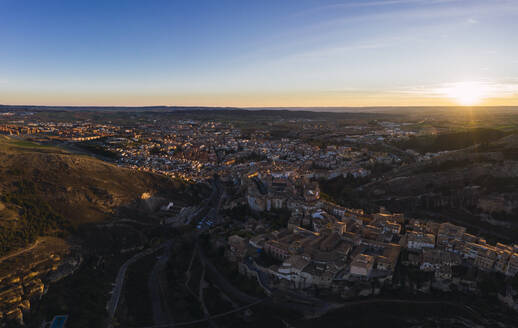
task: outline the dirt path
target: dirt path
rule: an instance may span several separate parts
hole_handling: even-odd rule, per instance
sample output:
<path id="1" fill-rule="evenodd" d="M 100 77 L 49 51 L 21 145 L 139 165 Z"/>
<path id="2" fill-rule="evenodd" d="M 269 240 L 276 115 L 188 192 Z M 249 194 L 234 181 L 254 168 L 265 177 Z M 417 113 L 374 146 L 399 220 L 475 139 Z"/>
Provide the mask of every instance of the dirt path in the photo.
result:
<path id="1" fill-rule="evenodd" d="M 15 257 L 24 253 L 32 250 L 37 246 L 43 241 L 43 239 L 39 239 L 30 246 L 16 251 L 12 253 L 6 255 L 2 257 L 0 257 L 0 263 L 10 258 Z"/>

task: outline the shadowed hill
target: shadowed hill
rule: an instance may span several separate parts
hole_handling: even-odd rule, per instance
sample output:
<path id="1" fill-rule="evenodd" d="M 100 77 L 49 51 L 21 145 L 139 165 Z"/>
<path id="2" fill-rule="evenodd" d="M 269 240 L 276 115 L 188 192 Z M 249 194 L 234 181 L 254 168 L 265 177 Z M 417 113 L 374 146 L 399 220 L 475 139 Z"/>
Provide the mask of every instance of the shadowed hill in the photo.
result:
<path id="1" fill-rule="evenodd" d="M 455 181 L 462 180 L 462 186 L 466 186 L 480 176 L 490 176 L 505 179 L 518 178 L 518 135 L 513 134 L 492 142 L 488 141 L 452 152 L 443 154 L 426 161 L 404 166 L 388 174 L 384 178 L 365 187 L 391 190 L 391 193 L 414 195 L 418 192 L 426 192 L 427 182 L 434 184 L 440 184 L 442 178 L 446 178 L 442 182 L 444 187 L 453 187 Z M 415 181 L 413 184 L 408 181 Z"/>
<path id="2" fill-rule="evenodd" d="M 87 156 L 70 153 L 62 149 L 10 138 L 0 137 L 0 219 L 0 254 L 32 241 L 40 234 L 60 234 L 64 231 L 69 231 L 84 223 L 94 223 L 110 218 L 122 207 L 138 204 L 143 193 L 156 194 L 169 199 L 181 199 L 185 197 L 183 193 L 186 187 L 184 183 L 172 180 L 164 176 L 122 168 Z"/>
<path id="3" fill-rule="evenodd" d="M 500 237 L 505 236 L 514 240 L 518 235 L 518 223 L 516 219 L 518 214 L 518 136 L 513 134 L 492 142 L 485 142 L 453 152 L 446 153 L 425 161 L 404 166 L 387 174 L 379 180 L 362 186 L 362 193 L 372 201 L 395 211 L 418 212 L 441 214 L 451 220 L 457 220 L 460 224 L 474 225 L 487 231 L 501 231 Z"/>
<path id="4" fill-rule="evenodd" d="M 455 223 L 467 226 L 476 233 L 482 232 L 486 235 L 493 234 L 499 241 L 506 240 L 515 241 L 518 235 L 518 134 L 511 134 L 494 141 L 483 139 L 473 144 L 468 143 L 468 147 L 445 153 L 430 159 L 405 165 L 386 173 L 366 184 L 361 180 L 338 178 L 319 182 L 324 197 L 329 197 L 345 206 L 361 208 L 376 212 L 381 205 L 392 211 L 403 212 L 411 217 L 424 218 L 442 218 Z M 459 134 L 464 143 L 466 135 Z"/>
<path id="5" fill-rule="evenodd" d="M 435 152 L 460 149 L 472 146 L 476 144 L 485 144 L 499 139 L 511 133 L 495 129 L 482 128 L 478 128 L 460 132 L 435 135 L 431 135 L 412 137 L 408 140 L 398 143 L 397 146 L 403 149 L 411 149 L 421 153 Z"/>

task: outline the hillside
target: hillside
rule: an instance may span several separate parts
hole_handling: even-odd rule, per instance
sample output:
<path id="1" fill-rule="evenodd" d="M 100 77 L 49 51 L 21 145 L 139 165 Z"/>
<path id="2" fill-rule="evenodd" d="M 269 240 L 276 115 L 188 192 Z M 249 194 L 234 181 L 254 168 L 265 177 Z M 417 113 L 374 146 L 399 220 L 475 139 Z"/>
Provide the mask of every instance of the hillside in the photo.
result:
<path id="1" fill-rule="evenodd" d="M 446 153 L 426 161 L 405 166 L 387 174 L 381 179 L 363 186 L 361 190 L 363 196 L 377 204 L 386 206 L 394 210 L 410 212 L 419 209 L 435 213 L 440 213 L 452 220 L 456 219 L 464 221 L 464 224 L 474 223 L 479 227 L 491 227 L 491 231 L 496 231 L 497 227 L 501 228 L 504 234 L 515 239 L 518 235 L 518 223 L 516 219 L 518 214 L 518 135 L 509 135 L 498 140 L 473 146 L 457 151 Z"/>
<path id="2" fill-rule="evenodd" d="M 381 180 L 366 186 L 370 190 L 378 189 L 379 193 L 388 192 L 399 195 L 413 195 L 417 192 L 424 192 L 434 186 L 445 188 L 452 187 L 456 181 L 461 181 L 464 186 L 477 182 L 479 177 L 487 176 L 495 178 L 506 179 L 510 182 L 518 176 L 518 135 L 513 134 L 492 142 L 488 142 L 438 156 L 426 161 L 404 166 L 388 174 Z M 492 187 L 492 191 L 506 186 L 501 183 Z M 490 184 L 482 187 L 491 188 Z M 501 191 L 511 191 L 506 189 Z"/>
<path id="3" fill-rule="evenodd" d="M 122 208 L 137 205 L 143 193 L 162 196 L 166 199 L 181 199 L 186 197 L 182 192 L 186 187 L 183 183 L 158 175 L 122 168 L 87 156 L 70 153 L 62 149 L 1 136 L 0 138 L 0 255 L 33 241 L 39 235 L 51 234 L 58 235 L 72 231 L 82 224 L 99 222 L 112 217 Z"/>

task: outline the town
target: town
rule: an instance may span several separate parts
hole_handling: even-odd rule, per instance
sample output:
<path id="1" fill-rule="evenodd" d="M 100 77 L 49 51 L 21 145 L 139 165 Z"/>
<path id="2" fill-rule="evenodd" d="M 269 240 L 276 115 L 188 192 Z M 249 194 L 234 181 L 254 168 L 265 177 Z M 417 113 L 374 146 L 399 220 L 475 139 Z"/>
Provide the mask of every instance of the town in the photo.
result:
<path id="1" fill-rule="evenodd" d="M 35 141 L 56 142 L 65 142 L 82 146 L 92 150 L 103 150 L 98 154 L 110 158 L 115 158 L 118 164 L 142 170 L 146 170 L 193 181 L 202 181 L 216 174 L 221 176 L 241 174 L 251 162 L 261 166 L 261 162 L 273 163 L 279 168 L 286 170 L 296 168 L 310 177 L 331 179 L 338 176 L 364 177 L 370 174 L 369 166 L 382 165 L 393 165 L 402 162 L 399 156 L 420 157 L 416 152 L 409 152 L 401 154 L 370 150 L 367 146 L 388 141 L 403 140 L 418 134 L 406 123 L 378 122 L 366 126 L 351 125 L 339 126 L 334 122 L 313 119 L 283 120 L 274 124 L 269 122 L 266 128 L 244 131 L 231 122 L 190 120 L 166 120 L 158 122 L 154 119 L 145 121 L 141 124 L 129 126 L 127 122 L 109 124 L 79 121 L 73 122 L 60 122 L 45 120 L 30 112 L 6 112 L 0 119 L 0 133 L 13 136 L 31 136 Z M 293 128 L 297 134 L 278 138 L 272 130 L 278 126 Z M 333 135 L 325 142 L 312 138 L 315 131 L 327 130 Z M 332 139 L 338 139 L 347 146 L 338 146 L 333 143 Z M 420 159 L 428 158 L 434 154 L 427 154 Z M 331 143 L 327 147 L 321 143 Z"/>
<path id="2" fill-rule="evenodd" d="M 407 218 L 402 214 L 392 214 L 383 208 L 377 213 L 367 214 L 361 209 L 345 208 L 320 198 L 318 184 L 302 179 L 298 180 L 287 172 L 267 172 L 253 172 L 244 177 L 246 187 L 246 200 L 252 209 L 263 211 L 286 208 L 290 210 L 291 214 L 286 226 L 278 230 L 263 232 L 264 227 L 244 224 L 241 233 L 228 237 L 229 248 L 226 256 L 240 263 L 240 270 L 245 274 L 260 278 L 265 276 L 273 279 L 259 282 L 263 285 L 280 283 L 290 287 L 304 289 L 310 287 L 329 288 L 344 294 L 347 290 L 343 282 L 372 281 L 391 281 L 397 264 L 418 267 L 421 271 L 432 272 L 437 282 L 450 281 L 469 291 L 475 283 L 458 273 L 454 274 L 454 269 L 460 266 L 475 268 L 482 271 L 494 271 L 513 277 L 518 273 L 518 245 L 490 244 L 482 237 L 467 233 L 466 228 L 449 223 L 439 223 Z M 267 266 L 261 265 L 263 253 L 278 261 L 278 265 Z M 234 199 L 232 206 L 239 202 Z"/>
<path id="3" fill-rule="evenodd" d="M 203 236 L 213 250 L 220 249 L 225 260 L 246 279 L 250 279 L 269 297 L 305 297 L 309 303 L 337 298 L 344 300 L 387 295 L 396 289 L 426 294 L 432 292 L 461 292 L 467 295 L 479 295 L 487 279 L 499 279 L 508 286 L 496 294 L 499 300 L 515 310 L 517 294 L 513 289 L 518 271 L 518 246 L 509 238 L 499 239 L 496 233 L 486 235 L 455 217 L 431 218 L 414 212 L 394 211 L 402 201 L 383 198 L 382 205 L 357 196 L 374 187 L 372 195 L 384 197 L 377 185 L 398 180 L 397 174 L 411 170 L 427 173 L 430 165 L 439 166 L 465 155 L 461 150 L 444 147 L 434 151 L 419 151 L 405 147 L 418 138 L 429 138 L 431 128 L 406 116 L 373 118 L 369 115 L 343 119 L 320 118 L 316 115 L 287 114 L 277 119 L 251 112 L 252 119 L 241 119 L 212 112 L 194 115 L 190 112 L 148 113 L 136 112 L 130 121 L 115 113 L 113 119 L 97 122 L 92 112 L 79 113 L 80 119 L 54 112 L 12 110 L 0 115 L 0 133 L 16 141 L 21 148 L 27 143 L 56 147 L 72 153 L 93 156 L 122 168 L 164 176 L 213 191 L 204 206 L 172 201 L 159 207 L 159 215 L 148 224 L 179 229 L 191 228 L 197 239 Z M 30 302 L 41 299 L 50 284 L 72 274 L 82 264 L 79 252 L 62 249 L 61 253 L 26 261 L 27 265 L 14 276 L 12 270 L 0 277 L 2 313 L 3 318 L 23 323 L 23 313 L 30 311 Z M 484 197 L 480 188 L 472 187 L 466 202 L 473 204 Z M 449 134 L 449 127 L 433 127 L 433 134 Z M 125 249 L 130 254 L 141 251 L 145 246 L 137 244 Z M 449 202 L 442 202 L 436 213 L 448 213 Z M 154 195 L 143 193 L 141 202 L 154 202 Z M 345 186 L 351 190 L 348 194 L 335 194 Z M 155 244 L 145 256 L 163 247 Z M 114 316 L 118 306 L 116 302 L 110 314 Z"/>

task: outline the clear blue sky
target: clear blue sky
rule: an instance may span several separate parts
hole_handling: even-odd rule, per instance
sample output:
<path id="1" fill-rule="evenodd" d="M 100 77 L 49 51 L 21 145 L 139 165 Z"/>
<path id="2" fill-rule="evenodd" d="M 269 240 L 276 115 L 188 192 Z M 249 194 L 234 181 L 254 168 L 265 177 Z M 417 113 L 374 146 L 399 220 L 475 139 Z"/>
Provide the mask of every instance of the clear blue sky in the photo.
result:
<path id="1" fill-rule="evenodd" d="M 465 96 L 490 104 L 518 104 L 518 0 L 395 0 L 319 1 L 315 0 L 275 1 L 186 1 L 93 1 L 45 1 L 0 0 L 0 103 L 74 105 L 147 105 L 282 106 L 346 106 L 428 104 L 449 104 Z"/>

